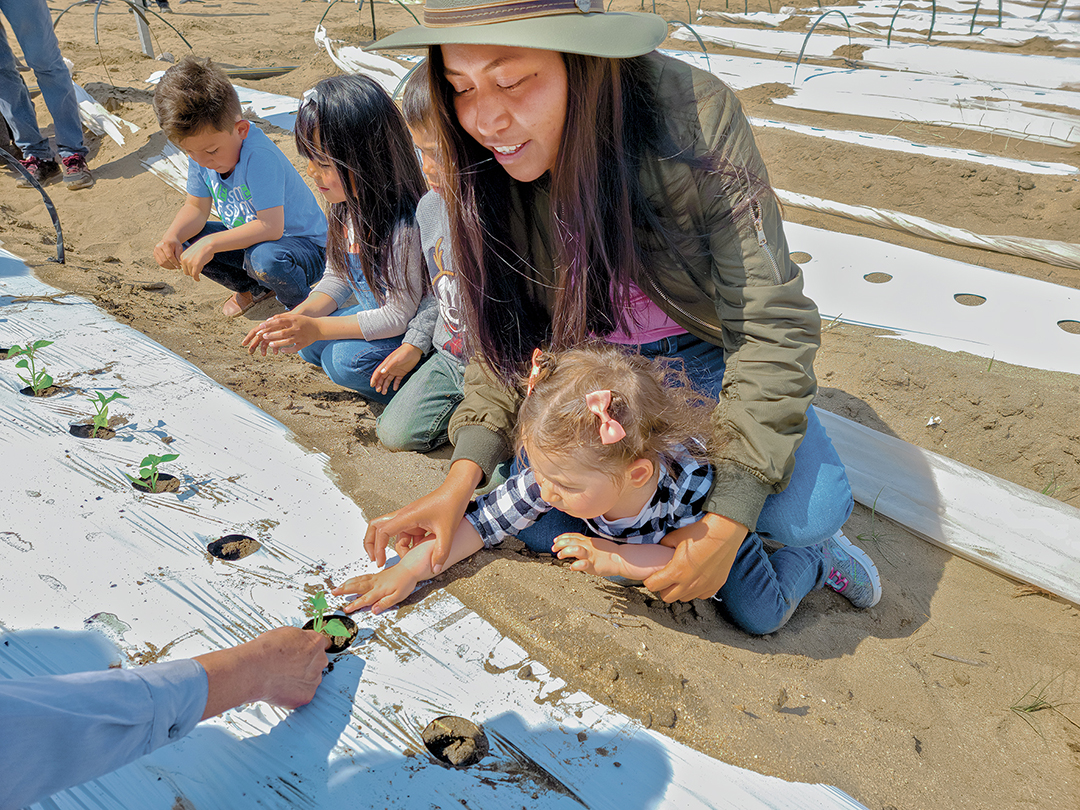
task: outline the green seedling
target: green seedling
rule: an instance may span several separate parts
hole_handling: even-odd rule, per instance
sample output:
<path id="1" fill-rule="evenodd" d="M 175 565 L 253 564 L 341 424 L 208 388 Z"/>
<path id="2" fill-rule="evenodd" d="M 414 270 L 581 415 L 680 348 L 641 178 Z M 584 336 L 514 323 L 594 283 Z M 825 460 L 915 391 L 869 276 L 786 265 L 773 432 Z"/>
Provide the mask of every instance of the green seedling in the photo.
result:
<path id="1" fill-rule="evenodd" d="M 96 439 L 98 430 L 103 429 L 108 426 L 109 414 L 108 404 L 118 399 L 127 399 L 127 397 L 119 392 L 115 392 L 107 397 L 102 392 L 97 392 L 96 396 L 87 398 L 87 400 L 95 407 L 96 411 L 92 419 L 93 430 L 92 437 Z"/>
<path id="2" fill-rule="evenodd" d="M 139 477 L 135 477 L 125 474 L 134 484 L 138 484 L 144 486 L 152 492 L 156 490 L 157 483 L 159 475 L 159 465 L 164 462 L 172 461 L 178 458 L 178 454 L 167 454 L 160 456 L 149 454 L 140 462 L 140 473 Z"/>
<path id="3" fill-rule="evenodd" d="M 321 591 L 307 599 L 307 603 L 304 608 L 305 612 L 313 621 L 313 629 L 330 637 L 341 637 L 349 635 L 349 631 L 341 619 L 333 618 L 327 621 L 323 618 L 329 607 L 324 592 Z"/>
<path id="4" fill-rule="evenodd" d="M 19 374 L 19 378 L 31 389 L 36 397 L 53 385 L 53 378 L 45 372 L 44 368 L 38 369 L 37 364 L 36 352 L 40 349 L 52 345 L 53 341 L 39 340 L 22 347 L 17 345 L 11 346 L 8 352 L 8 358 L 22 356 L 20 360 L 16 363 L 16 367 L 27 369 L 30 375 L 29 379 Z"/>

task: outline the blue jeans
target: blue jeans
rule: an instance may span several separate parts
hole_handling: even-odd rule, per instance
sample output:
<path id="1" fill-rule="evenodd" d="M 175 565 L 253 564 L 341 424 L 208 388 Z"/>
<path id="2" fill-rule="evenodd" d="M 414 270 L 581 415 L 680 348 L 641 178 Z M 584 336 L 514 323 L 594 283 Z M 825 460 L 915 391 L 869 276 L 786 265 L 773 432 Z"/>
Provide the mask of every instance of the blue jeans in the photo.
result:
<path id="1" fill-rule="evenodd" d="M 755 528 L 741 544 L 727 581 L 715 596 L 731 620 L 749 634 L 768 634 L 783 626 L 806 594 L 822 586 L 827 575 L 821 544 L 842 528 L 855 504 L 844 468 L 812 406 L 808 410 L 806 435 L 795 453 L 795 464 L 791 479 L 784 491 L 767 496 Z M 711 399 L 719 398 L 725 363 L 722 349 L 686 333 L 640 346 L 643 355 L 681 358 L 690 381 Z M 567 531 L 583 532 L 584 522 L 553 510 L 517 537 L 535 551 L 550 552 L 554 538 Z M 762 538 L 785 546 L 769 554 L 763 547 Z"/>
<path id="2" fill-rule="evenodd" d="M 300 357 L 314 365 L 321 366 L 331 380 L 341 386 L 357 392 L 369 400 L 384 404 L 389 403 L 396 392 L 392 388 L 382 395 L 370 386 L 370 379 L 380 362 L 401 345 L 403 336 L 370 341 L 358 339 L 319 341 L 307 346 L 299 352 Z M 369 310 L 364 306 L 355 306 L 335 311 L 333 317 L 355 317 L 356 313 Z"/>
<path id="3" fill-rule="evenodd" d="M 448 442 L 448 426 L 454 411 L 463 398 L 463 377 L 465 366 L 462 362 L 441 352 L 437 351 L 419 365 L 400 387 L 393 399 L 376 421 L 376 430 L 379 440 L 390 450 L 427 452 Z"/>
<path id="4" fill-rule="evenodd" d="M 201 275 L 237 293 L 253 293 L 268 289 L 274 292 L 279 302 L 291 309 L 304 301 L 310 293 L 312 287 L 322 276 L 325 266 L 325 247 L 308 238 L 283 236 L 280 240 L 257 243 L 245 249 L 219 252 L 203 268 Z M 222 222 L 208 222 L 196 237 L 184 243 L 185 248 L 204 237 L 228 229 Z"/>
<path id="5" fill-rule="evenodd" d="M 43 97 L 53 119 L 57 148 L 61 157 L 86 154 L 75 91 L 69 71 L 63 61 L 45 0 L 0 0 L 0 7 L 22 49 L 26 63 L 34 72 Z M 34 156 L 42 160 L 54 160 L 48 141 L 39 131 L 35 110 L 27 89 L 19 75 L 14 54 L 0 25 L 0 112 L 11 128 L 15 142 L 26 157 Z"/>

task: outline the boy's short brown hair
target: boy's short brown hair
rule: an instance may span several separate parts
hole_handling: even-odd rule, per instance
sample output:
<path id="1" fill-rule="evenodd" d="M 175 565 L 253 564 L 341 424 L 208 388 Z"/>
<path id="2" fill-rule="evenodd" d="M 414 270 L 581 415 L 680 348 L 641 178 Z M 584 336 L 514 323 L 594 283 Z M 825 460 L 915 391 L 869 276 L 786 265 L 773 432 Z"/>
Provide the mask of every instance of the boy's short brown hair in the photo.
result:
<path id="1" fill-rule="evenodd" d="M 176 143 L 208 128 L 227 133 L 241 116 L 242 110 L 238 95 L 225 72 L 208 58 L 187 55 L 178 63 L 167 70 L 159 82 L 154 94 L 153 105 L 160 126 L 170 140 Z"/>
<path id="2" fill-rule="evenodd" d="M 415 130 L 431 130 L 433 122 L 433 110 L 427 65 L 427 60 L 415 67 L 406 80 L 402 93 L 401 110 L 407 126 Z"/>

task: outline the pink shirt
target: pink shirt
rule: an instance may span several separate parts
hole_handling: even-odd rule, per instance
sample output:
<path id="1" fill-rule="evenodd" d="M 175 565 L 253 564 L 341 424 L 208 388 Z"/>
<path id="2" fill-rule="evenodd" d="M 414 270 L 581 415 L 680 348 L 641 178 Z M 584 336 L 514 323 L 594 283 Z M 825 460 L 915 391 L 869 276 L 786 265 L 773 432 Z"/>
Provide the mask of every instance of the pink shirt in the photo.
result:
<path id="1" fill-rule="evenodd" d="M 639 345 L 686 333 L 686 330 L 669 317 L 642 291 L 635 285 L 631 285 L 631 292 L 627 307 L 631 329 L 627 332 L 621 328 L 605 336 L 606 340 L 613 343 L 628 345 Z"/>

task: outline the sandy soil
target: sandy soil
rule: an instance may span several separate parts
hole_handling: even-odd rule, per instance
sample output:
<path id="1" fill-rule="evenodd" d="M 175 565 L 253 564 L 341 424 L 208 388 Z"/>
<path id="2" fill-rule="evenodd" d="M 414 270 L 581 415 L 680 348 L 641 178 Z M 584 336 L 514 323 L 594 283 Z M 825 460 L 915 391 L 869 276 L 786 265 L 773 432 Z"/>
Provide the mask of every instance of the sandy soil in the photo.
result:
<path id="1" fill-rule="evenodd" d="M 835 784 L 871 808 L 1071 808 L 1080 805 L 1080 716 L 1077 656 L 1080 616 L 1076 607 L 954 558 L 859 505 L 846 528 L 877 558 L 886 590 L 880 606 L 861 613 L 830 591 L 811 594 L 786 628 L 771 637 L 751 638 L 724 623 L 706 601 L 668 606 L 641 590 L 621 588 L 525 553 L 514 540 L 498 551 L 481 553 L 436 581 L 523 646 L 570 684 L 658 730 L 718 758 L 779 777 Z M 212 282 L 197 283 L 155 266 L 150 252 L 182 198 L 139 165 L 165 145 L 154 121 L 146 77 L 164 66 L 141 55 L 130 15 L 115 1 L 102 6 L 95 45 L 91 6 L 70 10 L 57 28 L 63 50 L 76 64 L 75 78 L 108 108 L 143 128 L 123 146 L 91 137 L 95 189 L 75 193 L 49 186 L 63 224 L 69 262 L 62 266 L 47 262 L 54 239 L 40 196 L 0 176 L 0 238 L 46 282 L 87 296 L 120 320 L 146 333 L 288 425 L 305 444 L 328 453 L 341 487 L 372 517 L 396 507 L 437 485 L 447 466 L 447 448 L 427 455 L 387 453 L 374 438 L 375 409 L 293 357 L 252 359 L 237 345 L 252 323 L 279 309 L 270 302 L 231 322 L 219 315 L 226 293 Z M 867 330 L 840 324 L 827 328 L 818 360 L 819 406 L 1080 507 L 1080 424 L 1077 379 L 881 338 Z M 836 145 L 771 130 L 758 137 L 776 186 L 844 202 L 893 208 L 972 230 L 1075 241 L 1080 182 Z M 198 52 L 234 66 L 297 65 L 293 72 L 247 85 L 293 96 L 336 69 L 310 36 L 324 11 L 332 36 L 355 43 L 373 37 L 367 9 L 294 0 L 223 0 L 177 5 L 168 17 Z M 1077 163 L 1078 152 L 941 128 L 787 110 L 769 102 L 785 89 L 766 85 L 741 94 L 748 113 L 838 128 L 863 129 L 1012 156 Z M 1076 288 L 1080 272 L 946 245 L 789 208 L 789 220 L 860 234 Z M 412 22 L 400 6 L 377 5 L 379 34 Z M 154 21 L 158 49 L 181 55 L 187 48 L 164 24 Z M 1052 707 L 1022 716 L 1009 708 L 1041 694 Z M 264 129 L 294 158 L 290 135 L 267 125 Z M 657 4 L 666 19 L 685 18 L 686 6 Z M 1045 41 L 1021 50 L 1052 54 Z M 926 428 L 929 413 L 942 416 L 941 426 Z M 39 97 L 39 120 L 49 121 Z"/>

